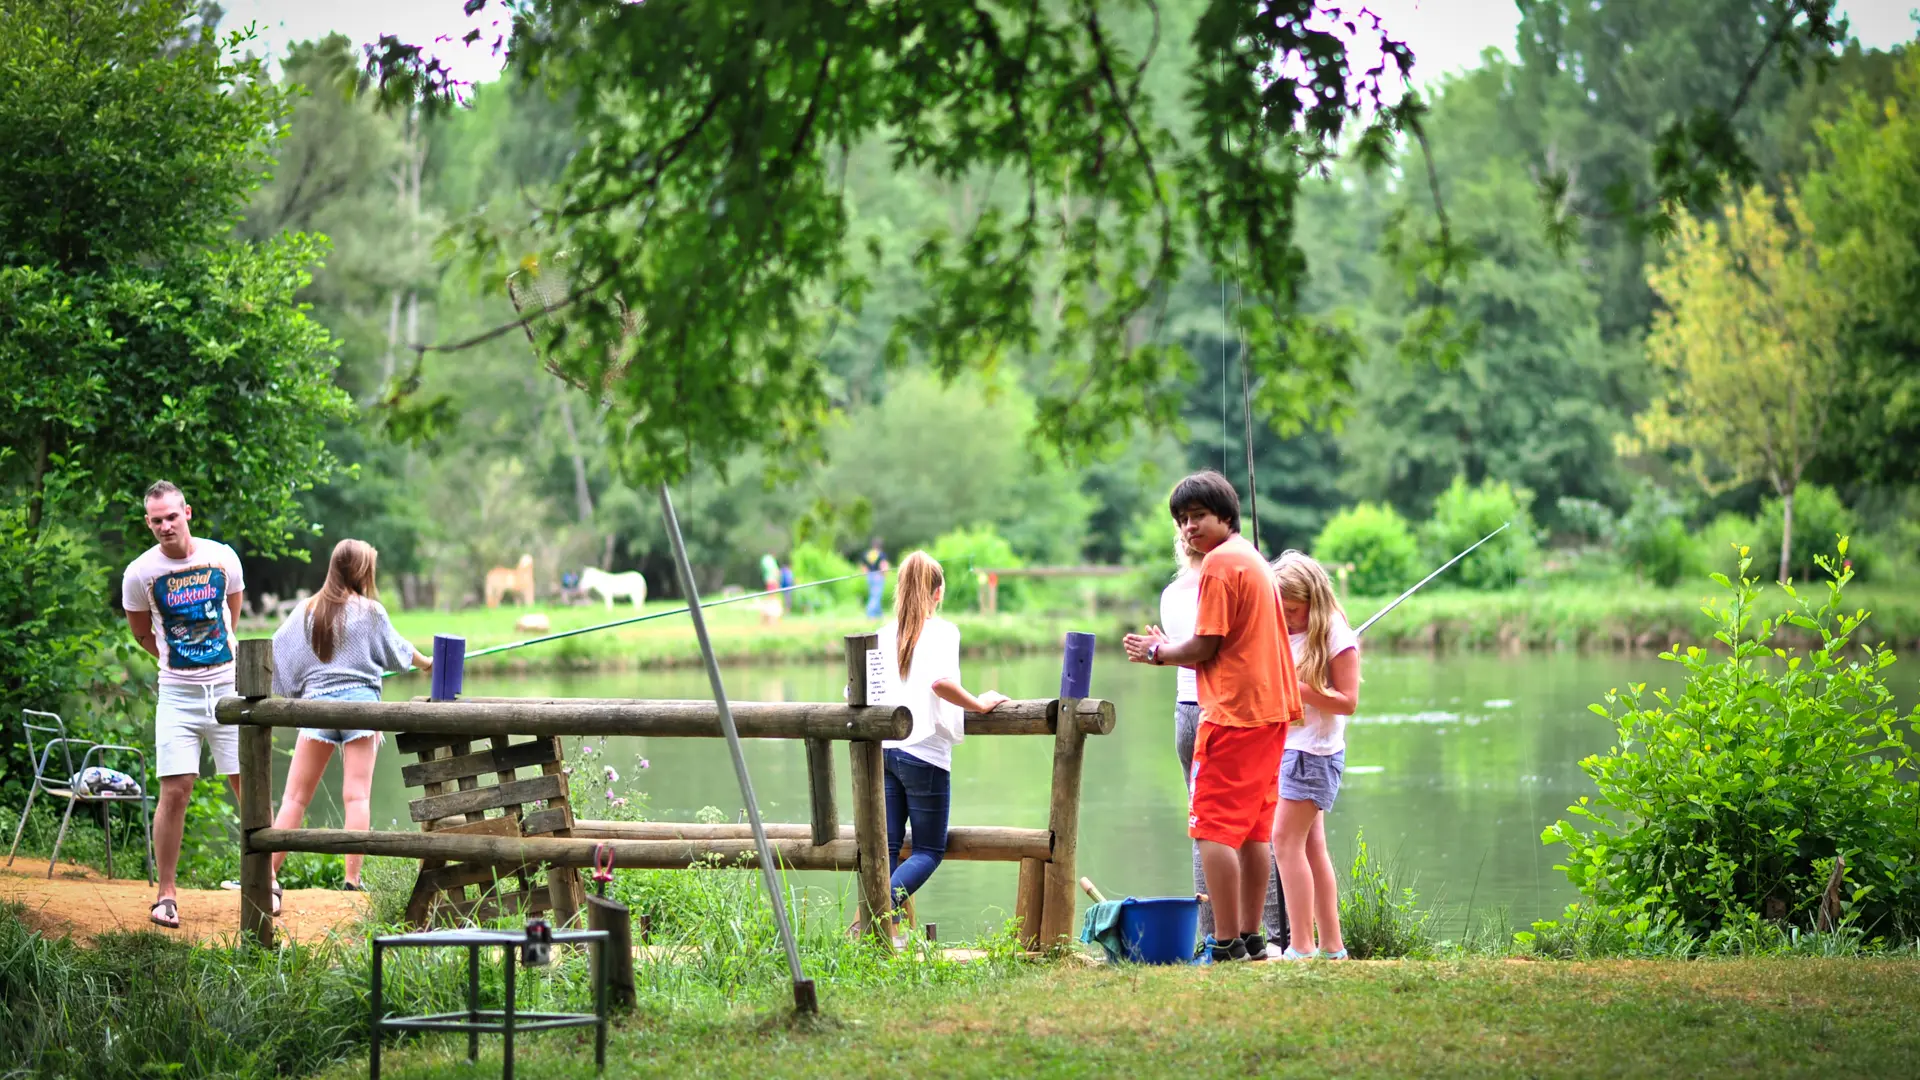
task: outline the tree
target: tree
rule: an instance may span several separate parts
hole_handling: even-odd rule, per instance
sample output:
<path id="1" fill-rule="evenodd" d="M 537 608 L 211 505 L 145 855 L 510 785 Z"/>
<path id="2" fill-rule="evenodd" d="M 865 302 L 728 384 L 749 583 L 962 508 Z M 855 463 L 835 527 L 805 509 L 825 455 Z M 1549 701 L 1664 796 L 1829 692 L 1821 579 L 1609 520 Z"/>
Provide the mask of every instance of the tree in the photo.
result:
<path id="1" fill-rule="evenodd" d="M 0 4 L 0 386 L 0 484 L 25 498 L 30 529 L 48 522 L 138 528 L 138 491 L 158 475 L 175 479 L 203 510 L 203 524 L 264 554 L 283 549 L 308 528 L 294 495 L 333 467 L 320 441 L 321 424 L 346 404 L 330 383 L 329 337 L 293 299 L 322 250 L 317 241 L 295 234 L 251 244 L 227 236 L 253 185 L 284 104 L 255 61 L 237 57 L 243 39 L 174 46 L 196 7 L 173 1 L 57 0 Z"/>
<path id="2" fill-rule="evenodd" d="M 1793 495 L 1809 462 L 1820 452 L 1836 390 L 1845 375 L 1839 335 L 1846 304 L 1825 275 L 1801 199 L 1790 191 L 1782 200 L 1752 188 L 1716 223 L 1681 215 L 1669 263 L 1650 274 L 1651 287 L 1668 309 L 1657 314 L 1646 348 L 1669 383 L 1636 425 L 1646 449 L 1679 448 L 1707 489 L 1764 478 L 1781 499 L 1783 526 L 1778 578 L 1788 579 L 1792 544 Z"/>
<path id="3" fill-rule="evenodd" d="M 118 536 L 141 536 L 139 491 L 158 476 L 180 483 L 200 511 L 196 529 L 244 545 L 251 556 L 287 551 L 309 527 L 295 496 L 331 471 L 321 429 L 347 402 L 331 384 L 330 337 L 294 299 L 323 250 L 318 240 L 287 234 L 251 243 L 228 235 L 258 177 L 285 105 L 255 60 L 239 58 L 243 37 L 215 43 L 198 5 L 179 0 L 0 0 L 0 485 L 6 507 L 0 511 L 0 616 L 9 640 L 0 653 L 0 704 L 10 718 L 22 707 L 51 708 L 108 684 L 102 649 L 116 639 L 103 566 L 128 555 Z M 20 744 L 0 739 L 0 777 L 31 775 Z M 96 733 L 111 721 L 90 707 L 79 730 Z"/>

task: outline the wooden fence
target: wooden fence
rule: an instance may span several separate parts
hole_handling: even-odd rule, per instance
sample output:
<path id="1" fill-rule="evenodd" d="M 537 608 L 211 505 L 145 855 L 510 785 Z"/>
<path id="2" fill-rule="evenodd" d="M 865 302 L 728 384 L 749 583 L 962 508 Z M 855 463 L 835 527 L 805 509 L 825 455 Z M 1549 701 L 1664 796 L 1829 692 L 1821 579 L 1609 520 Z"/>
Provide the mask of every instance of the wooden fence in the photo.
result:
<path id="1" fill-rule="evenodd" d="M 411 780 L 453 782 L 457 761 L 480 756 L 457 748 L 489 739 L 501 795 L 461 802 L 497 806 L 520 797 L 513 771 L 508 736 L 578 736 L 723 737 L 713 701 L 471 698 L 377 702 L 272 698 L 270 641 L 240 641 L 235 695 L 217 702 L 218 721 L 241 726 L 242 936 L 268 946 L 272 942 L 270 857 L 276 851 L 377 855 L 511 867 L 591 867 L 596 847 L 606 844 L 621 868 L 684 868 L 716 858 L 734 866 L 758 867 L 758 856 L 748 826 L 566 819 L 565 835 L 502 835 L 482 822 L 423 832 L 272 827 L 271 750 L 274 727 L 352 728 L 396 732 L 450 756 L 408 767 Z M 810 785 L 810 822 L 766 825 L 773 856 L 788 868 L 852 871 L 858 875 L 863 920 L 884 943 L 883 918 L 891 910 L 881 740 L 905 738 L 912 725 L 908 709 L 870 706 L 867 699 L 868 652 L 877 646 L 875 634 L 846 638 L 847 692 L 845 703 L 731 703 L 740 737 L 802 740 Z M 1090 697 L 1008 701 L 990 713 L 965 715 L 967 736 L 1048 736 L 1053 744 L 1048 829 L 952 826 L 946 858 L 1019 863 L 1015 910 L 1027 948 L 1052 947 L 1074 933 L 1077 833 L 1085 738 L 1111 733 L 1117 720 L 1114 703 Z M 847 745 L 854 803 L 850 829 L 838 817 L 832 745 Z M 556 913 L 570 915 L 574 904 L 555 902 Z M 542 755 L 547 775 L 558 768 Z"/>

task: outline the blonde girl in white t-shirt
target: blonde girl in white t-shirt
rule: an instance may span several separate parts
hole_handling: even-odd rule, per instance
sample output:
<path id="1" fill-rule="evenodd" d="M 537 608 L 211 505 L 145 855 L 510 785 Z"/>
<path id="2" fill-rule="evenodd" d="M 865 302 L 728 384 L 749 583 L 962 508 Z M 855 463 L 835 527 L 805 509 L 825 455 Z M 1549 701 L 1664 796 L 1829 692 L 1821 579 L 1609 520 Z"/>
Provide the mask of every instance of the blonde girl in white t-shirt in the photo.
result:
<path id="1" fill-rule="evenodd" d="M 914 721 L 907 739 L 883 742 L 888 851 L 893 899 L 896 907 L 925 883 L 944 858 L 951 801 L 951 748 L 963 739 L 965 712 L 988 713 L 1008 698 L 990 690 L 975 698 L 960 683 L 960 633 L 955 625 L 935 615 L 944 597 L 944 573 L 939 563 L 923 551 L 915 551 L 902 562 L 896 579 L 895 618 L 878 631 L 878 646 L 887 666 L 886 689 L 878 705 L 909 707 Z M 913 838 L 912 854 L 903 862 L 899 855 L 910 821 Z"/>
<path id="2" fill-rule="evenodd" d="M 1284 892 L 1291 937 L 1282 959 L 1305 959 L 1318 954 L 1335 959 L 1347 958 L 1339 922 L 1337 884 L 1325 841 L 1324 814 L 1334 805 L 1344 769 L 1346 719 L 1357 710 L 1361 668 L 1358 644 L 1326 572 L 1318 562 L 1298 551 L 1288 550 L 1272 565 L 1285 619 L 1290 638 L 1305 716 L 1289 728 L 1279 779 L 1280 799 L 1271 842 Z"/>

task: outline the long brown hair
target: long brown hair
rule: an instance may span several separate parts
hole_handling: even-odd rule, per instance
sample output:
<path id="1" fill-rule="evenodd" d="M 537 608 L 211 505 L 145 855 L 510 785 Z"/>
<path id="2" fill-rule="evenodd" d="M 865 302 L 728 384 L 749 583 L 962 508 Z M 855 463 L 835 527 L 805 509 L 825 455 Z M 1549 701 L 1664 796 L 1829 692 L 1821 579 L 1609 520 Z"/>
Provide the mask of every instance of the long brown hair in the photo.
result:
<path id="1" fill-rule="evenodd" d="M 944 584 L 944 573 L 940 564 L 924 551 L 915 550 L 901 564 L 896 582 L 895 613 L 897 636 L 897 668 L 903 682 L 910 674 L 914 652 L 926 623 L 937 607 L 936 594 Z"/>
<path id="2" fill-rule="evenodd" d="M 307 616 L 309 640 L 314 655 L 323 662 L 330 662 L 334 655 L 343 614 L 350 599 L 356 595 L 377 601 L 376 573 L 377 551 L 368 543 L 354 539 L 343 539 L 335 547 L 330 558 L 327 577 L 320 591 L 309 601 Z"/>
<path id="3" fill-rule="evenodd" d="M 1332 619 L 1336 613 L 1344 620 L 1345 613 L 1335 594 L 1330 578 L 1320 563 L 1300 551 L 1288 549 L 1272 565 L 1274 579 L 1283 599 L 1306 602 L 1308 609 L 1305 647 L 1296 665 L 1300 681 L 1324 692 L 1332 688 L 1329 679 L 1331 658 L 1329 654 Z"/>

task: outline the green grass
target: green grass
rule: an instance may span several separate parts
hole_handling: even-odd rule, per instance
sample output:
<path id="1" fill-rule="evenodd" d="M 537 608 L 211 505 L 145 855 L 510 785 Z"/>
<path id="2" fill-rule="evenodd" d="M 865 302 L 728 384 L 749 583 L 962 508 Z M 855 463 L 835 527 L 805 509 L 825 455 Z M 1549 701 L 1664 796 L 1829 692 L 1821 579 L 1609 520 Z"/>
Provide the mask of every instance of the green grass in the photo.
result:
<path id="1" fill-rule="evenodd" d="M 619 1025 L 610 1044 L 608 1074 L 715 1077 L 858 1076 L 1540 1076 L 1897 1076 L 1920 1070 L 1920 1031 L 1909 1020 L 1920 1003 L 1920 962 L 1905 960 L 1546 963 L 1488 960 L 1247 965 L 1217 969 L 1089 969 L 1074 965 L 1022 969 L 975 985 L 867 988 L 825 993 L 823 1021 L 797 1026 L 785 1018 L 777 992 L 718 1016 L 637 1016 Z M 497 1041 L 484 1049 L 478 1075 L 464 1061 L 464 1042 L 436 1039 L 384 1056 L 383 1076 L 426 1079 L 491 1075 L 500 1062 Z M 591 1067 L 591 1036 L 568 1033 L 525 1038 L 517 1055 L 517 1076 L 575 1078 Z M 361 1075 L 364 1060 L 335 1066 L 330 1077 Z"/>

